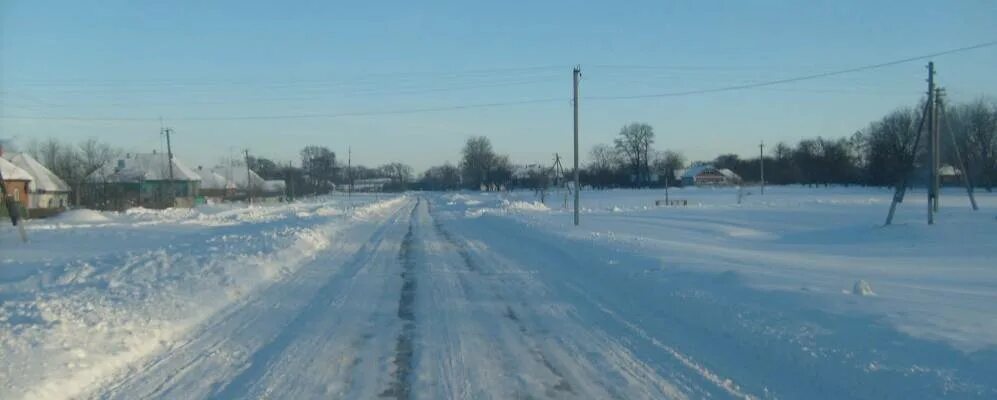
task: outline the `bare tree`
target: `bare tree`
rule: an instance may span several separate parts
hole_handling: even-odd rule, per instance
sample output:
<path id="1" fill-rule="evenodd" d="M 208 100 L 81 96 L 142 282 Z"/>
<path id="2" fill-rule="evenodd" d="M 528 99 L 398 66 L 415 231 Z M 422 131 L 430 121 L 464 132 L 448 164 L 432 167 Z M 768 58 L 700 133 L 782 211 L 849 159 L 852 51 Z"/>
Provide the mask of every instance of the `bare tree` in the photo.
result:
<path id="1" fill-rule="evenodd" d="M 494 168 L 496 160 L 496 156 L 493 150 L 489 138 L 483 137 L 472 137 L 467 140 L 462 151 L 462 159 L 460 165 L 464 179 L 465 185 L 469 185 L 473 188 L 478 188 L 483 184 L 487 184 L 492 182 L 488 174 Z"/>
<path id="2" fill-rule="evenodd" d="M 676 171 L 684 168 L 686 161 L 685 157 L 680 152 L 668 151 L 655 152 L 652 162 L 652 169 L 660 176 L 666 176 L 668 180 L 669 184 L 674 183 L 674 176 Z M 662 182 L 664 184 L 664 178 L 659 178 Z"/>
<path id="3" fill-rule="evenodd" d="M 81 198 L 82 186 L 89 176 L 98 170 L 103 166 L 111 162 L 120 155 L 120 151 L 112 147 L 108 144 L 99 142 L 96 138 L 90 138 L 79 143 L 78 148 L 79 150 L 77 158 L 78 163 L 77 170 L 79 173 L 72 177 L 70 183 L 73 187 L 75 200 L 76 204 L 80 204 Z"/>
<path id="4" fill-rule="evenodd" d="M 958 106 L 947 112 L 947 128 L 951 127 L 956 138 L 955 145 L 959 147 L 969 166 L 966 172 L 974 180 L 991 192 L 997 181 L 997 104 L 991 103 L 982 98 L 971 103 Z"/>
<path id="5" fill-rule="evenodd" d="M 650 148 L 654 141 L 654 135 L 653 128 L 649 125 L 645 123 L 630 123 L 621 128 L 618 138 L 614 140 L 615 147 L 627 161 L 634 176 L 634 182 L 635 186 L 639 186 L 644 183 L 649 172 L 649 160 Z"/>
<path id="6" fill-rule="evenodd" d="M 905 174 L 910 172 L 909 168 L 916 158 L 914 143 L 918 135 L 917 126 L 921 113 L 910 108 L 903 108 L 890 113 L 879 121 L 872 123 L 865 133 L 867 139 L 866 150 L 867 175 L 870 183 L 877 185 L 893 185 L 898 184 Z M 807 170 L 807 166 L 800 165 L 801 169 Z"/>

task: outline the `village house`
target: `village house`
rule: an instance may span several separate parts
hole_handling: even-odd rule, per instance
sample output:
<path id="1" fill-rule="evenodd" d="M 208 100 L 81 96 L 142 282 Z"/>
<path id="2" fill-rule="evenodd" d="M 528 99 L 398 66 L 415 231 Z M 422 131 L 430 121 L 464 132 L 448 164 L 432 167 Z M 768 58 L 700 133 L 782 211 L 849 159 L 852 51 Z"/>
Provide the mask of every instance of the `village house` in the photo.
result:
<path id="1" fill-rule="evenodd" d="M 729 169 L 719 169 L 707 164 L 691 167 L 681 172 L 680 177 L 683 186 L 715 186 L 736 185 L 742 182 L 742 178 Z"/>
<path id="2" fill-rule="evenodd" d="M 221 202 L 235 195 L 237 188 L 236 184 L 214 171 L 199 167 L 194 171 L 201 179 L 199 194 L 207 203 L 216 203 Z"/>
<path id="3" fill-rule="evenodd" d="M 9 162 L 28 173 L 31 179 L 27 187 L 27 199 L 25 205 L 30 216 L 39 217 L 55 214 L 63 210 L 68 206 L 71 187 L 38 161 L 26 153 L 12 153 L 4 155 Z"/>
<path id="4" fill-rule="evenodd" d="M 115 162 L 105 165 L 87 177 L 86 202 L 91 207 L 101 209 L 122 210 L 132 207 L 161 208 L 176 207 L 192 207 L 198 194 L 201 178 L 192 170 L 175 158 L 168 160 L 167 155 L 154 153 L 129 154 Z"/>
<path id="5" fill-rule="evenodd" d="M 234 192 L 225 198 L 228 200 L 244 200 L 248 198 L 250 194 L 256 198 L 262 197 L 265 181 L 260 175 L 248 168 L 244 163 L 233 162 L 226 165 L 220 165 L 211 169 L 211 171 L 223 177 L 229 182 L 235 186 Z"/>

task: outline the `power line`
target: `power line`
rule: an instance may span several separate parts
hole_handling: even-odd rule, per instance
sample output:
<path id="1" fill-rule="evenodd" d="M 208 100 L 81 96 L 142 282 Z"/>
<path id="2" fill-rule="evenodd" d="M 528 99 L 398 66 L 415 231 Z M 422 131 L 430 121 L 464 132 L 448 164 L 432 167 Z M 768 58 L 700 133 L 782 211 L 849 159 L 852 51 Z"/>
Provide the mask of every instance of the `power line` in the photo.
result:
<path id="1" fill-rule="evenodd" d="M 851 68 L 789 78 L 722 87 L 654 94 L 615 96 L 594 96 L 586 97 L 587 100 L 620 100 L 683 96 L 749 89 L 822 78 L 880 68 L 956 53 L 968 51 L 997 45 L 997 40 L 969 46 L 937 52 L 929 54 Z M 223 117 L 202 117 L 170 118 L 174 120 L 197 121 L 260 120 L 335 118 L 342 117 L 405 114 L 472 109 L 559 102 L 566 101 L 566 98 L 544 98 L 527 100 L 420 108 L 402 109 L 379 111 L 366 111 L 334 113 L 272 115 L 262 115 Z M 11 115 L 0 115 L 0 119 L 45 120 L 88 121 L 149 121 L 155 118 L 133 117 L 99 117 L 59 116 L 38 117 Z M 557 68 L 555 67 L 534 67 L 538 68 Z"/>
<path id="2" fill-rule="evenodd" d="M 563 102 L 567 103 L 570 99 L 564 98 L 545 98 L 516 101 L 485 103 L 435 107 L 388 110 L 384 111 L 366 111 L 335 113 L 272 115 L 224 117 L 203 117 L 169 118 L 173 121 L 219 121 L 242 120 L 268 120 L 333 118 L 357 116 L 390 115 L 473 109 L 499 107 L 532 104 Z M 0 119 L 43 120 L 88 121 L 151 121 L 157 119 L 150 117 L 82 117 L 72 116 L 42 117 L 1 115 Z"/>
<path id="3" fill-rule="evenodd" d="M 481 69 L 474 69 L 459 71 L 388 72 L 354 75 L 338 79 L 298 79 L 267 81 L 255 80 L 232 80 L 224 81 L 200 80 L 149 80 L 145 81 L 137 80 L 116 80 L 94 81 L 68 80 L 46 81 L 35 80 L 21 82 L 22 84 L 34 86 L 114 86 L 118 85 L 135 86 L 141 85 L 156 86 L 208 86 L 231 85 L 276 85 L 280 86 L 289 85 L 311 85 L 336 84 L 375 81 L 382 81 L 387 78 L 423 78 L 430 77 L 448 79 L 464 79 L 480 77 L 492 77 L 497 74 L 520 73 L 526 73 L 538 71 L 551 71 L 568 68 L 567 66 L 555 65 L 512 67 Z"/>
<path id="4" fill-rule="evenodd" d="M 997 45 L 997 41 L 991 41 L 970 46 L 947 50 L 929 54 L 851 68 L 789 78 L 722 87 L 715 88 L 642 95 L 608 96 L 598 96 L 588 97 L 589 100 L 617 100 L 683 96 L 742 90 L 822 78 L 880 68 L 916 61 L 923 60 L 939 56 L 968 51 Z"/>

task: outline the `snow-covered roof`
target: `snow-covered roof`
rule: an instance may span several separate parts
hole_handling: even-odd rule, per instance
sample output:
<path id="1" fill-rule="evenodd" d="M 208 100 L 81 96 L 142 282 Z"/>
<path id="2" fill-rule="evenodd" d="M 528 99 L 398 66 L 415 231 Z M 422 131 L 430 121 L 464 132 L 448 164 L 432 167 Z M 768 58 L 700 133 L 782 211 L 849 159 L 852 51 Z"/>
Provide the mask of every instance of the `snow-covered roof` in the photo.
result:
<path id="1" fill-rule="evenodd" d="M 230 182 L 235 184 L 237 189 L 247 189 L 247 168 L 245 164 L 232 163 L 228 165 L 219 165 L 210 170 L 220 175 Z M 248 170 L 248 178 L 253 189 L 260 189 L 263 187 L 265 180 L 252 170 Z"/>
<path id="2" fill-rule="evenodd" d="M 940 176 L 959 176 L 963 173 L 958 169 L 951 165 L 942 165 L 938 172 Z"/>
<path id="3" fill-rule="evenodd" d="M 684 170 L 680 178 L 693 178 L 703 172 L 709 170 L 716 170 L 712 165 L 704 164 L 700 165 L 692 166 Z"/>
<path id="4" fill-rule="evenodd" d="M 730 179 L 740 180 L 741 178 L 740 176 L 735 173 L 732 170 L 724 168 L 726 169 L 720 169 L 718 170 L 721 174 Z"/>
<path id="5" fill-rule="evenodd" d="M 87 179 L 94 182 L 132 182 L 155 181 L 170 181 L 170 162 L 166 154 L 158 153 L 146 153 L 142 154 L 127 155 L 123 158 L 108 163 L 90 175 Z M 172 161 L 174 181 L 201 181 L 200 176 L 174 157 Z"/>
<path id="6" fill-rule="evenodd" d="M 32 181 L 32 176 L 28 172 L 1 157 L 0 158 L 0 172 L 5 180 L 17 180 Z"/>
<path id="7" fill-rule="evenodd" d="M 236 185 L 235 184 L 216 172 L 199 167 L 193 171 L 201 178 L 200 188 L 210 190 L 220 190 L 235 189 Z"/>
<path id="8" fill-rule="evenodd" d="M 13 153 L 7 156 L 9 162 L 28 173 L 31 179 L 28 190 L 34 192 L 68 192 L 71 190 L 70 186 L 35 159 L 26 153 Z M 4 177 L 8 177 L 5 171 Z"/>

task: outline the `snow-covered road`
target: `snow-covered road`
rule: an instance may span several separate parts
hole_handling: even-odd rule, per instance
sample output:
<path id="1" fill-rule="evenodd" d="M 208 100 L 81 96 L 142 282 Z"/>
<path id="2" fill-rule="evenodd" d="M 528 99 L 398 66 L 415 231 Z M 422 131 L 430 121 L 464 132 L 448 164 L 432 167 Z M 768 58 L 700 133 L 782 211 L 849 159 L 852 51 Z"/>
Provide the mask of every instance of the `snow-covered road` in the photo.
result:
<path id="1" fill-rule="evenodd" d="M 347 241 L 329 249 L 291 277 L 270 287 L 190 333 L 189 338 L 135 367 L 91 395 L 95 398 L 429 398 L 683 398 L 689 393 L 635 357 L 625 346 L 605 332 L 590 328 L 551 288 L 536 279 L 532 267 L 508 263 L 499 255 L 455 237 L 432 216 L 430 201 L 414 197 L 399 205 L 398 210 L 376 225 L 363 225 L 340 236 Z M 343 248 L 357 248 L 356 252 L 343 252 Z"/>
<path id="2" fill-rule="evenodd" d="M 337 227 L 319 230 L 328 236 L 328 244 L 314 248 L 307 258 L 273 258 L 290 262 L 278 279 L 266 280 L 134 359 L 89 380 L 71 395 L 98 399 L 173 398 L 368 398 L 469 399 L 562 398 L 566 399 L 763 398 L 992 398 L 997 397 L 997 354 L 984 337 L 973 350 L 958 349 L 962 342 L 910 334 L 875 312 L 854 312 L 864 298 L 838 292 L 845 305 L 829 302 L 820 282 L 861 255 L 835 255 L 825 247 L 806 247 L 804 241 L 825 239 L 796 237 L 785 248 L 751 249 L 750 244 L 777 241 L 776 229 L 741 223 L 717 210 L 668 214 L 587 212 L 588 230 L 561 230 L 564 215 L 537 204 L 514 202 L 488 195 L 412 194 L 371 206 L 362 216 L 329 221 L 304 218 L 320 210 L 297 211 L 304 222 Z M 953 280 L 937 286 L 921 280 L 924 290 L 957 287 L 963 296 L 940 302 L 940 310 L 969 310 L 968 318 L 989 315 L 994 272 L 980 270 L 977 289 Z M 59 398 L 58 380 L 41 378 L 35 387 L 2 386 L 11 397 Z M 746 274 L 756 261 L 768 266 L 772 285 L 804 281 L 813 288 L 795 292 L 747 281 Z M 681 235 L 717 238 L 716 246 L 680 242 Z M 988 332 L 990 321 L 981 320 L 979 326 L 955 327 L 958 332 Z M 599 227 L 619 227 L 619 237 L 604 241 Z M 881 248 L 869 243 L 865 246 L 874 256 Z M 976 268 L 968 254 L 963 267 Z M 626 237 L 644 238 L 630 245 Z"/>

